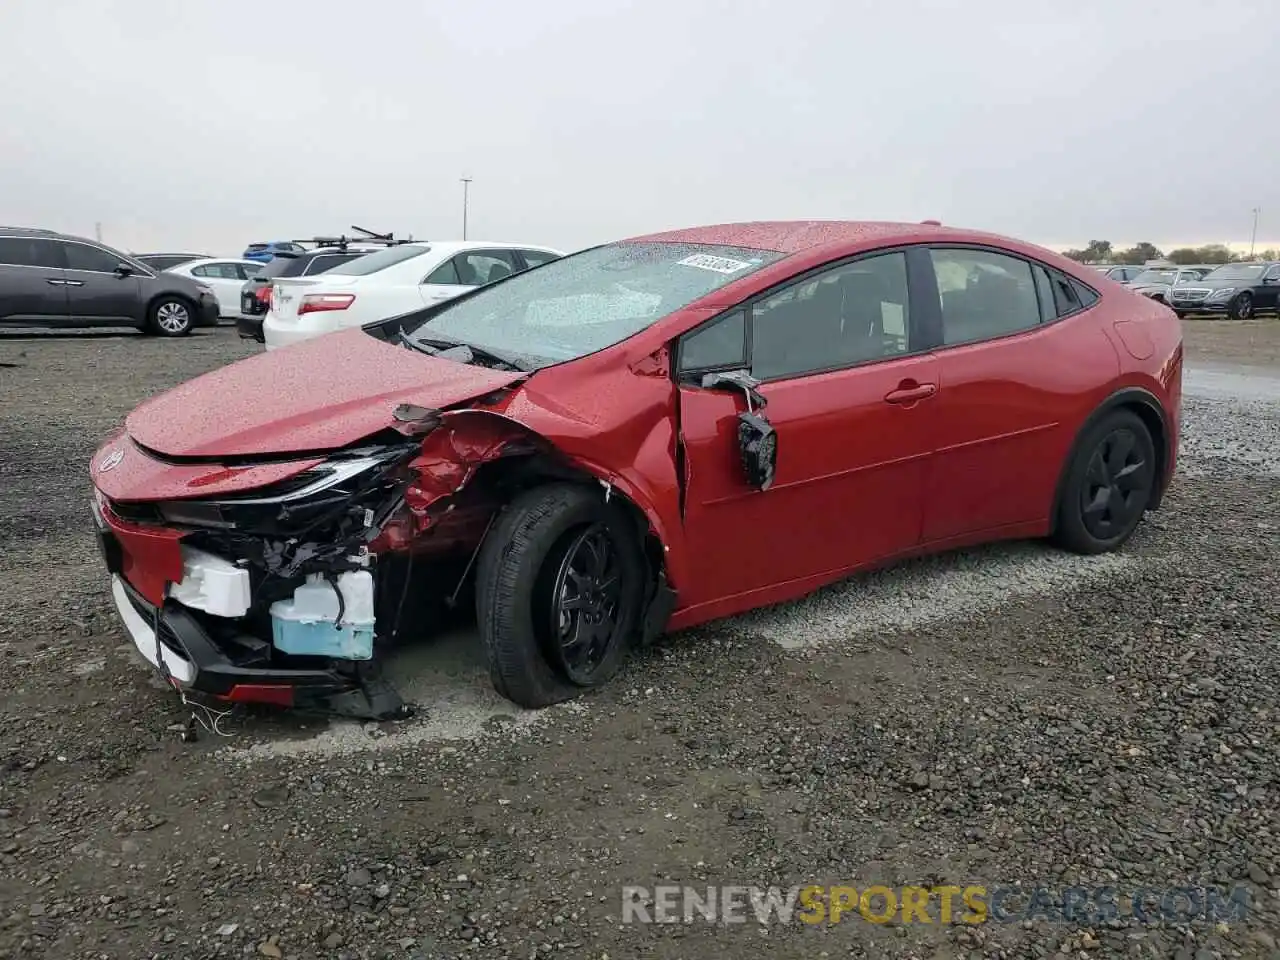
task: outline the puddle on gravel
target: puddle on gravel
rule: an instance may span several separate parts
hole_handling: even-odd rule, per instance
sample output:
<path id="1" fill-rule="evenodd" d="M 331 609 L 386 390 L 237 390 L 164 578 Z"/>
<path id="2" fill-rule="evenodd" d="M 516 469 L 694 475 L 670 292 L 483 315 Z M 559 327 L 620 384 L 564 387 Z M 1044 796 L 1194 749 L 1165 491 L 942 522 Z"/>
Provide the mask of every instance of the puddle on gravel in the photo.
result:
<path id="1" fill-rule="evenodd" d="M 994 610 L 1006 602 L 1061 594 L 1099 582 L 1113 583 L 1159 560 L 1125 553 L 1084 558 L 1035 543 L 1002 545 L 916 561 L 839 584 L 797 602 L 729 619 L 725 624 L 746 634 L 796 650 L 871 632 L 882 634 Z M 475 633 L 459 630 L 435 642 L 403 651 L 389 665 L 390 675 L 407 700 L 420 705 L 421 715 L 403 723 L 377 725 L 335 721 L 316 735 L 259 741 L 248 745 L 233 744 L 224 752 L 235 759 L 316 758 L 400 749 L 420 744 L 518 737 L 565 714 L 588 709 L 580 700 L 537 712 L 520 709 L 493 691 Z"/>
<path id="2" fill-rule="evenodd" d="M 970 551 L 919 560 L 834 585 L 798 602 L 748 613 L 725 622 L 727 626 L 793 651 L 827 644 L 870 633 L 881 635 L 989 612 L 1008 602 L 1062 594 L 1101 582 L 1115 582 L 1155 559 L 1125 553 L 1083 557 L 1035 543 L 983 547 Z"/>
<path id="3" fill-rule="evenodd" d="M 1188 396 L 1235 400 L 1268 400 L 1280 403 L 1280 378 L 1270 373 L 1232 365 L 1202 365 L 1184 370 L 1183 391 Z"/>
<path id="4" fill-rule="evenodd" d="M 582 705 L 566 705 L 539 711 L 525 710 L 505 699 L 492 688 L 478 638 L 473 631 L 459 630 L 424 644 L 410 646 L 397 652 L 387 663 L 387 674 L 405 700 L 418 706 L 418 715 L 404 722 L 378 724 L 353 721 L 332 721 L 319 733 L 310 737 L 264 741 L 244 747 L 231 747 L 229 752 L 237 758 L 254 760 L 284 757 L 323 757 L 402 748 L 416 744 L 517 736 L 567 707 L 580 711 Z"/>

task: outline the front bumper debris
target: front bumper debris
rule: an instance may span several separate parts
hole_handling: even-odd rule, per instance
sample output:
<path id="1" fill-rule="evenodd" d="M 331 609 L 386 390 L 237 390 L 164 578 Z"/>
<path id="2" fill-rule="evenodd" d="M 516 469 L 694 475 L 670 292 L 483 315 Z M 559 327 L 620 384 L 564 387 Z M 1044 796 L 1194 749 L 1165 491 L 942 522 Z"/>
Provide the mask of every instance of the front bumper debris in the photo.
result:
<path id="1" fill-rule="evenodd" d="M 282 665 L 268 642 L 247 634 L 209 628 L 209 619 L 171 599 L 159 608 L 149 602 L 120 575 L 112 575 L 112 593 L 117 611 L 137 651 L 173 686 L 233 703 L 256 703 L 313 710 L 346 717 L 370 720 L 398 719 L 408 715 L 407 705 L 391 685 L 380 677 L 377 665 L 364 663 L 343 665 L 317 658 L 299 658 L 299 665 Z M 302 665 L 311 660 L 316 666 Z"/>
<path id="2" fill-rule="evenodd" d="M 384 678 L 378 661 L 356 661 L 317 656 L 293 656 L 276 649 L 245 617 L 219 615 L 245 612 L 247 584 L 226 575 L 231 564 L 197 550 L 174 543 L 171 551 L 184 557 L 180 572 L 152 557 L 140 558 L 139 534 L 128 525 L 116 526 L 97 501 L 92 502 L 92 515 L 100 552 L 111 579 L 111 593 L 118 615 L 136 650 L 169 685 L 180 691 L 201 694 L 231 703 L 260 703 L 368 720 L 400 719 L 410 715 L 411 709 Z"/>

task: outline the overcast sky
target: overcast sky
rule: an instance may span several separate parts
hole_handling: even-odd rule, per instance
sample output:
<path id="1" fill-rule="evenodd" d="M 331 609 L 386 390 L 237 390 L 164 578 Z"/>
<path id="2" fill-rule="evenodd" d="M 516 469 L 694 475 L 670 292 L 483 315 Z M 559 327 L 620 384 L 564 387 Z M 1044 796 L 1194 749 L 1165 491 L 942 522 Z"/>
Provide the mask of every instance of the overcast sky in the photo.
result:
<path id="1" fill-rule="evenodd" d="M 937 219 L 1050 244 L 1249 241 L 1253 208 L 1262 207 L 1258 247 L 1280 245 L 1280 5 L 1273 0 L 1056 0 L 969 0 L 962 2 L 831 0 L 305 0 L 0 0 L 0 223 L 46 226 L 91 236 L 98 221 L 106 241 L 132 250 L 172 249 L 238 253 L 249 241 L 306 237 L 358 225 L 440 239 L 461 236 L 462 176 L 472 176 L 469 236 L 575 247 L 657 229 L 717 221 L 771 218 Z"/>

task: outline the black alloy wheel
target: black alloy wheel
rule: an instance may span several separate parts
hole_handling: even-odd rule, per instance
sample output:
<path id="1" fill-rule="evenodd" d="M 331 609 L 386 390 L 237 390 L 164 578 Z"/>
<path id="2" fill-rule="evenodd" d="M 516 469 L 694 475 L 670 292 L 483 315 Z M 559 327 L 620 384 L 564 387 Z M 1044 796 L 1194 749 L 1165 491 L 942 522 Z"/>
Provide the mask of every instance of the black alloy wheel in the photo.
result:
<path id="1" fill-rule="evenodd" d="M 1157 481 L 1157 456 L 1150 429 L 1132 409 L 1118 409 L 1106 414 L 1080 437 L 1067 470 L 1058 509 L 1054 538 L 1064 547 L 1078 553 L 1093 554 L 1116 550 L 1132 535 L 1151 501 Z"/>
<path id="2" fill-rule="evenodd" d="M 1140 517 L 1150 498 L 1152 477 L 1151 463 L 1141 448 L 1133 430 L 1124 426 L 1106 435 L 1090 457 L 1085 481 L 1080 490 L 1080 507 L 1083 523 L 1087 531 L 1100 541 L 1110 540 L 1133 526 Z"/>
<path id="3" fill-rule="evenodd" d="M 622 594 L 621 574 L 616 547 L 605 524 L 596 521 L 572 537 L 558 566 L 551 593 L 549 632 L 553 654 L 569 680 L 584 687 L 590 685 L 616 639 L 619 630 Z"/>

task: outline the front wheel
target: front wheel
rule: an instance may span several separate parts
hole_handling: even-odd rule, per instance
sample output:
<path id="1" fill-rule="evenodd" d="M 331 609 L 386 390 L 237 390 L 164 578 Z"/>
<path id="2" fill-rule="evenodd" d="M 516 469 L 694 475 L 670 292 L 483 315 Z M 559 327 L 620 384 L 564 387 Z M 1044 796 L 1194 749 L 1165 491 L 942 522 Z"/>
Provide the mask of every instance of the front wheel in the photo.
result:
<path id="1" fill-rule="evenodd" d="M 191 305 L 184 300 L 176 297 L 163 297 L 155 302 L 152 306 L 149 319 L 151 332 L 161 336 L 172 337 L 184 336 L 190 333 L 193 325 L 193 313 Z"/>
<path id="2" fill-rule="evenodd" d="M 647 574 L 638 532 L 621 507 L 605 503 L 599 488 L 555 483 L 525 492 L 504 509 L 487 537 L 478 558 L 476 584 L 477 618 L 495 690 L 521 706 L 536 709 L 569 699 L 605 683 L 618 671 L 639 630 Z"/>
<path id="3" fill-rule="evenodd" d="M 1231 319 L 1238 320 L 1243 320 L 1248 319 L 1253 315 L 1254 307 L 1252 295 L 1246 292 L 1238 295 L 1231 303 L 1228 309 L 1228 315 Z"/>
<path id="4" fill-rule="evenodd" d="M 1156 480 L 1156 454 L 1150 432 L 1141 418 L 1129 410 L 1117 410 L 1106 415 L 1081 438 L 1069 464 L 1059 506 L 1055 538 L 1060 545 L 1076 553 L 1095 554 L 1116 550 L 1129 538 L 1142 518 L 1150 502 Z"/>

